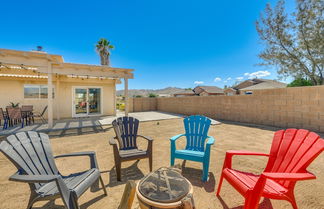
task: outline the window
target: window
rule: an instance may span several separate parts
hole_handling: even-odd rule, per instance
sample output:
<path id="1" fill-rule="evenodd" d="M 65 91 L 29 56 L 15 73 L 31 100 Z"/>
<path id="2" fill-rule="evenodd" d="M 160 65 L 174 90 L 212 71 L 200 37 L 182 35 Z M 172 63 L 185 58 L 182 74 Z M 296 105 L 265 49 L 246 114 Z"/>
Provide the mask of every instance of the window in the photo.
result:
<path id="1" fill-rule="evenodd" d="M 47 85 L 24 85 L 24 98 L 27 99 L 46 99 L 48 94 L 48 90 Z M 54 87 L 53 89 L 53 99 L 54 97 Z"/>

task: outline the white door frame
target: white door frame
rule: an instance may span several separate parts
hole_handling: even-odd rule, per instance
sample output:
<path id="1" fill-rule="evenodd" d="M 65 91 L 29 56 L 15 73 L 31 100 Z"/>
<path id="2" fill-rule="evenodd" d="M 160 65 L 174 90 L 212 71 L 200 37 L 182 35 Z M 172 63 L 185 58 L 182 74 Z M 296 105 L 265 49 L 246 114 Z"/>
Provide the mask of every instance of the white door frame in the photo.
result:
<path id="1" fill-rule="evenodd" d="M 72 86 L 72 117 L 84 117 L 95 116 L 99 116 L 103 115 L 103 87 L 101 86 Z M 87 94 L 86 92 L 87 113 L 83 114 L 76 114 L 75 111 L 75 90 L 77 89 L 86 89 Z M 100 113 L 96 114 L 89 114 L 89 89 L 91 88 L 95 88 L 100 89 Z"/>

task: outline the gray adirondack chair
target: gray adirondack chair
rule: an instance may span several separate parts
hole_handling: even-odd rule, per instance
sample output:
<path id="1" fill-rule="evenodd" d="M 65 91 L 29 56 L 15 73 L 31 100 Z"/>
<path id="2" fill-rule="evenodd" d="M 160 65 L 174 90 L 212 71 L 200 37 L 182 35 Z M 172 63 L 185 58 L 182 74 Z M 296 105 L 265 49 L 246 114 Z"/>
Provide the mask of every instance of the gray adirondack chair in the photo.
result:
<path id="1" fill-rule="evenodd" d="M 113 127 L 116 135 L 114 138 L 109 140 L 109 144 L 113 146 L 114 157 L 117 176 L 117 180 L 121 182 L 121 163 L 127 161 L 133 160 L 137 160 L 147 158 L 149 159 L 149 167 L 152 172 L 152 154 L 153 140 L 149 137 L 143 136 L 137 134 L 139 125 L 139 120 L 135 118 L 131 117 L 119 117 L 112 122 Z M 148 141 L 148 145 L 147 150 L 138 149 L 137 144 L 137 137 L 140 137 Z M 119 146 L 118 148 L 117 141 Z"/>
<path id="2" fill-rule="evenodd" d="M 83 152 L 61 155 L 54 157 L 52 153 L 51 147 L 48 135 L 31 131 L 28 132 L 20 132 L 15 135 L 11 135 L 4 141 L 0 142 L 0 151 L 15 165 L 18 170 L 15 174 L 10 177 L 8 180 L 28 183 L 31 191 L 30 197 L 27 209 L 31 209 L 34 203 L 41 200 L 52 200 L 61 197 L 66 208 L 69 209 L 80 209 L 77 200 L 88 188 L 97 189 L 100 180 L 105 196 L 107 193 L 100 174 L 94 152 Z M 55 158 L 68 157 L 72 157 L 75 156 L 89 156 L 91 168 L 86 171 L 65 176 L 61 175 L 56 166 L 54 160 Z"/>

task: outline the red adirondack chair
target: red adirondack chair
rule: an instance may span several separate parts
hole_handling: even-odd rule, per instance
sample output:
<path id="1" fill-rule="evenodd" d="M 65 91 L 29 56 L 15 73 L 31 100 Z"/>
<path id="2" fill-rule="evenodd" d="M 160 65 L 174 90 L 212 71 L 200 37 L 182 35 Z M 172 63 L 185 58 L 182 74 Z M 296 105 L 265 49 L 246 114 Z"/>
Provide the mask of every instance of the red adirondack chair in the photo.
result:
<path id="1" fill-rule="evenodd" d="M 245 197 L 244 209 L 257 209 L 261 197 L 290 201 L 294 209 L 298 209 L 294 195 L 294 188 L 297 181 L 302 180 L 307 180 L 316 178 L 313 174 L 309 173 L 306 169 L 311 162 L 324 150 L 324 139 L 321 139 L 316 133 L 301 129 L 289 129 L 277 131 L 274 135 L 270 154 L 259 153 L 243 151 L 227 151 L 221 176 L 218 188 L 216 195 L 219 196 L 220 191 L 223 179 L 224 178 L 242 195 Z M 264 171 L 261 175 L 257 175 L 232 169 L 232 157 L 235 155 L 245 155 L 268 156 L 269 158 L 267 165 Z"/>

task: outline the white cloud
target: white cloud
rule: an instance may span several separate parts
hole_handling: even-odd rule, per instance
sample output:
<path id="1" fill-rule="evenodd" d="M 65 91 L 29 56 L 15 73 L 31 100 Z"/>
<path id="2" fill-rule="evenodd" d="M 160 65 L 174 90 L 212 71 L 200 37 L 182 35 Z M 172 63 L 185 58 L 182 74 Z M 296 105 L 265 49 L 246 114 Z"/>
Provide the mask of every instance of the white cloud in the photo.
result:
<path id="1" fill-rule="evenodd" d="M 214 80 L 214 82 L 218 82 L 222 80 L 220 77 L 216 77 Z"/>
<path id="2" fill-rule="evenodd" d="M 237 81 L 241 81 L 245 78 L 243 77 L 237 77 L 236 79 Z"/>
<path id="3" fill-rule="evenodd" d="M 268 71 L 255 71 L 257 72 L 250 73 L 246 73 L 243 75 L 248 76 L 249 79 L 257 78 L 266 77 L 272 74 Z"/>
<path id="4" fill-rule="evenodd" d="M 233 78 L 229 77 L 225 80 L 228 81 L 229 81 Z"/>
<path id="5" fill-rule="evenodd" d="M 196 85 L 200 85 L 204 83 L 203 81 L 195 81 L 194 84 Z"/>

